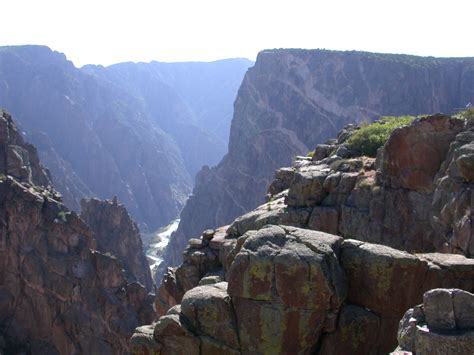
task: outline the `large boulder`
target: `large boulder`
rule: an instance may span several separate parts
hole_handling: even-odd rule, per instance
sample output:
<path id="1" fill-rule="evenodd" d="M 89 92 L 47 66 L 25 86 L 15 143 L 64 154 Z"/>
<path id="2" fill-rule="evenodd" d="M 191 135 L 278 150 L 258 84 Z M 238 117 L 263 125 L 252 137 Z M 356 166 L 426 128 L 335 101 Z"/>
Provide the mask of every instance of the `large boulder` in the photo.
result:
<path id="1" fill-rule="evenodd" d="M 399 349 L 403 351 L 409 351 L 418 354 L 458 354 L 463 355 L 471 354 L 474 347 L 474 294 L 458 289 L 434 289 L 424 293 L 423 304 L 407 311 L 400 322 L 398 333 Z"/>
<path id="2" fill-rule="evenodd" d="M 238 349 L 239 345 L 235 315 L 231 300 L 227 292 L 227 282 L 222 282 L 211 285 L 205 285 L 194 288 L 186 293 L 182 299 L 181 308 L 181 312 L 189 322 L 191 328 L 196 334 L 210 337 L 214 339 L 218 339 L 221 344 L 231 348 Z"/>
<path id="3" fill-rule="evenodd" d="M 232 262 L 228 275 L 229 281 L 228 291 L 233 300 L 236 314 L 242 351 L 268 353 L 291 353 L 308 352 L 315 348 L 322 330 L 333 330 L 336 316 L 340 306 L 345 299 L 346 287 L 344 274 L 338 263 L 337 256 L 342 239 L 328 234 L 291 227 L 267 226 L 247 238 Z"/>
<path id="4" fill-rule="evenodd" d="M 381 176 L 386 186 L 414 190 L 423 193 L 433 192 L 433 180 L 448 152 L 450 144 L 456 136 L 464 127 L 464 121 L 440 113 L 432 116 L 415 121 L 412 125 L 399 128 L 394 131 L 382 149 L 381 154 L 378 158 L 378 163 L 381 169 Z"/>

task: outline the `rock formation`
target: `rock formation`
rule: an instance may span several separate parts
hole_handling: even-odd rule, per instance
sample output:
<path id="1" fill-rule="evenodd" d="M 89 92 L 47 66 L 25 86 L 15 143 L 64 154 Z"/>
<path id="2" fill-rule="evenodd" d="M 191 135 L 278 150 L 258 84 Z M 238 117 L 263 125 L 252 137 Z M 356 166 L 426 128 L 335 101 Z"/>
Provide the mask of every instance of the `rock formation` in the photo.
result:
<path id="1" fill-rule="evenodd" d="M 126 90 L 131 94 L 144 101 L 147 111 L 163 130 L 173 138 L 182 153 L 184 164 L 192 179 L 203 165 L 216 165 L 227 151 L 231 119 L 233 112 L 233 104 L 245 72 L 253 63 L 245 59 L 227 59 L 213 62 L 160 63 L 155 61 L 148 63 L 122 63 L 105 67 L 88 65 L 82 69 L 100 79 L 106 80 Z"/>
<path id="2" fill-rule="evenodd" d="M 229 125 L 233 101 L 245 70 L 250 63 L 242 60 L 197 64 L 162 65 L 158 63 L 124 64 L 111 68 L 95 67 L 77 68 L 63 55 L 41 46 L 0 47 L 0 104 L 16 117 L 21 128 L 37 148 L 42 161 L 50 170 L 54 184 L 62 194 L 66 205 L 78 212 L 80 199 L 88 197 L 108 198 L 115 195 L 123 202 L 134 219 L 145 229 L 155 230 L 177 217 L 191 191 L 195 172 L 204 164 L 213 164 L 222 157 L 226 143 L 211 130 L 209 121 L 216 125 L 221 118 L 224 128 Z M 204 111 L 203 102 L 211 102 L 217 112 Z M 188 81 L 168 78 L 183 77 L 187 72 Z M 188 102 L 185 95 L 193 96 Z M 222 66 L 228 74 L 222 73 Z"/>
<path id="3" fill-rule="evenodd" d="M 232 123 L 228 153 L 218 165 L 211 169 L 204 167 L 198 175 L 193 192 L 181 214 L 181 221 L 177 232 L 169 245 L 165 265 L 179 265 L 182 252 L 189 238 L 197 237 L 202 230 L 228 224 L 236 217 L 253 209 L 262 203 L 264 195 L 275 169 L 289 165 L 294 157 L 312 150 L 316 144 L 321 143 L 334 136 L 342 127 L 351 122 L 370 121 L 383 115 L 418 114 L 433 112 L 451 112 L 471 101 L 474 90 L 474 58 L 446 59 L 353 52 L 338 52 L 322 50 L 268 50 L 260 53 L 254 67 L 248 71 L 239 90 Z"/>
<path id="4" fill-rule="evenodd" d="M 458 289 L 434 289 L 424 293 L 423 303 L 407 311 L 400 322 L 398 334 L 399 347 L 395 353 L 407 354 L 455 354 L 466 355 L 471 354 L 474 344 L 474 294 Z"/>
<path id="5" fill-rule="evenodd" d="M 24 142 L 9 115 L 1 110 L 0 120 L 0 186 L 0 352 L 7 354 L 28 353 L 41 354 L 127 354 L 129 349 L 128 340 L 136 326 L 152 322 L 155 314 L 152 307 L 153 296 L 148 294 L 144 287 L 135 282 L 127 282 L 120 261 L 95 250 L 95 241 L 89 228 L 74 212 L 70 212 L 62 203 L 60 195 L 50 187 L 47 173 L 40 164 L 34 148 Z"/>
<path id="6" fill-rule="evenodd" d="M 142 243 L 138 227 L 132 220 L 124 206 L 118 203 L 116 198 L 111 201 L 103 201 L 95 199 L 82 200 L 81 203 L 82 210 L 80 216 L 92 230 L 93 236 L 97 242 L 97 250 L 103 253 L 108 253 L 119 259 L 123 265 L 127 278 L 129 282 L 138 282 L 145 286 L 146 290 L 150 291 L 154 288 L 149 265 L 144 254 Z"/>
<path id="7" fill-rule="evenodd" d="M 141 327 L 131 339 L 132 351 L 138 354 L 151 349 L 157 353 L 222 353 L 229 354 L 252 353 L 385 354 L 396 348 L 398 323 L 405 311 L 421 303 L 425 292 L 438 288 L 458 288 L 468 292 L 474 292 L 474 263 L 469 250 L 470 240 L 473 205 L 470 197 L 474 184 L 460 172 L 465 160 L 469 161 L 474 121 L 440 114 L 415 119 L 412 123 L 394 130 L 375 158 L 362 156 L 350 146 L 350 138 L 360 128 L 351 126 L 341 131 L 337 138 L 316 147 L 313 158 L 297 158 L 293 167 L 277 170 L 267 203 L 236 219 L 230 226 L 204 233 L 200 239 L 191 239 L 183 255 L 183 262 L 178 268 L 169 268 L 160 286 L 156 305 L 161 317 L 154 327 Z M 464 321 L 469 322 L 471 316 L 464 316 Z"/>

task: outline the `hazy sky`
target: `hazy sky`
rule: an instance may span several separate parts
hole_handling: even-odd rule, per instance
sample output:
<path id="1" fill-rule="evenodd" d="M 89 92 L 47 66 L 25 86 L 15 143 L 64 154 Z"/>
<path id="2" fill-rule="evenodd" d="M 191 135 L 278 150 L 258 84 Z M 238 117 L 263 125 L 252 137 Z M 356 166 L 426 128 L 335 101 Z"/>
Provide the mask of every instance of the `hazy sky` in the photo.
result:
<path id="1" fill-rule="evenodd" d="M 317 48 L 357 50 L 439 56 L 474 56 L 474 0 L 434 0 L 430 1 L 414 0 L 328 0 L 324 1 L 234 0 L 165 0 L 0 0 L 0 45 L 27 44 L 43 44 L 63 53 L 78 66 L 90 63 L 105 65 L 125 61 L 187 61 L 192 60 L 205 61 L 233 57 L 255 58 L 258 51 L 268 48 Z"/>

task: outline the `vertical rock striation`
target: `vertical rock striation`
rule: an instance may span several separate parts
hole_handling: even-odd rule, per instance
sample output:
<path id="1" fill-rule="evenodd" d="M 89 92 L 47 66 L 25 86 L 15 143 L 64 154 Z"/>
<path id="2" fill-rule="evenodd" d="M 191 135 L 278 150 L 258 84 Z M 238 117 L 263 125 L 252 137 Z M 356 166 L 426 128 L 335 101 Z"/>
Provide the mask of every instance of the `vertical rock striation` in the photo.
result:
<path id="1" fill-rule="evenodd" d="M 95 244 L 91 230 L 74 212 L 70 212 L 62 203 L 60 195 L 50 187 L 43 187 L 50 182 L 32 146 L 24 143 L 9 115 L 1 110 L 0 123 L 0 170 L 0 330 L 1 336 L 0 352 L 10 354 L 23 353 L 50 354 L 126 354 L 129 350 L 128 339 L 138 325 L 152 322 L 155 315 L 152 305 L 153 296 L 148 294 L 145 288 L 136 282 L 128 282 L 117 259 L 94 250 Z"/>
<path id="2" fill-rule="evenodd" d="M 103 201 L 95 199 L 82 200 L 81 203 L 82 210 L 80 216 L 87 224 L 91 229 L 93 235 L 97 242 L 97 250 L 103 253 L 109 253 L 118 258 L 123 265 L 127 278 L 131 282 L 137 281 L 143 285 L 149 292 L 154 288 L 149 265 L 145 256 L 139 231 L 137 225 L 133 222 L 124 206 L 118 203 L 116 197 L 111 201 Z"/>
<path id="3" fill-rule="evenodd" d="M 294 156 L 313 150 L 314 146 L 334 136 L 342 127 L 351 122 L 370 121 L 382 115 L 421 114 L 433 112 L 451 112 L 456 108 L 463 107 L 472 100 L 474 93 L 474 58 L 456 59 L 428 58 L 412 56 L 318 50 L 268 50 L 260 53 L 254 67 L 247 72 L 236 99 L 228 153 L 218 165 L 211 169 L 204 167 L 198 175 L 193 192 L 181 214 L 181 220 L 178 230 L 172 239 L 167 252 L 166 265 L 178 265 L 181 259 L 181 253 L 188 239 L 197 236 L 202 230 L 228 224 L 236 217 L 256 207 L 263 202 L 263 196 L 275 170 L 281 166 L 289 165 Z"/>

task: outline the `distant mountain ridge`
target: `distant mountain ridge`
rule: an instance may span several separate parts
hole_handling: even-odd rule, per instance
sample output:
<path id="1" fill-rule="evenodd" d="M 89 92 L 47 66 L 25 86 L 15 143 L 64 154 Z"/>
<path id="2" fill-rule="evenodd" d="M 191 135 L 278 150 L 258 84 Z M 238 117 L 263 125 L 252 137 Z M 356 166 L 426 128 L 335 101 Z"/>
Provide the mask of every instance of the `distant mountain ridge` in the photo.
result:
<path id="1" fill-rule="evenodd" d="M 440 58 L 347 51 L 287 49 L 263 50 L 258 56 L 256 63 L 247 73 L 240 88 L 235 104 L 234 116 L 232 121 L 228 153 L 217 166 L 210 169 L 205 167 L 198 173 L 194 189 L 181 214 L 180 224 L 166 251 L 165 265 L 178 265 L 188 239 L 198 237 L 203 230 L 228 224 L 239 215 L 247 212 L 264 202 L 263 197 L 276 169 L 280 166 L 290 165 L 293 158 L 314 149 L 316 145 L 334 137 L 339 130 L 348 123 L 373 120 L 383 115 L 422 114 L 437 112 L 451 113 L 456 108 L 463 107 L 474 99 L 474 58 Z"/>
<path id="2" fill-rule="evenodd" d="M 112 198 L 115 194 L 139 224 L 152 230 L 168 222 L 177 216 L 192 188 L 194 175 L 202 165 L 213 164 L 224 154 L 227 141 L 222 140 L 223 135 L 206 130 L 219 122 L 224 127 L 229 124 L 233 101 L 240 81 L 251 62 L 241 59 L 212 63 L 192 63 L 193 69 L 186 69 L 186 63 L 179 63 L 179 69 L 170 64 L 150 63 L 124 63 L 109 67 L 89 66 L 78 69 L 62 54 L 43 46 L 0 47 L 0 105 L 14 114 L 20 127 L 37 147 L 41 160 L 50 170 L 54 184 L 63 195 L 65 203 L 71 208 L 78 210 L 80 198 L 87 197 Z M 217 106 L 215 115 L 204 114 L 198 109 L 199 105 L 187 102 L 184 93 L 197 89 L 197 98 L 203 87 L 207 87 L 207 98 L 215 90 L 222 99 Z M 213 77 L 213 65 L 227 67 L 220 77 Z M 193 83 L 186 70 L 199 72 L 200 82 Z M 176 89 L 171 78 L 182 78 L 173 82 L 178 86 L 186 83 L 186 87 Z"/>

